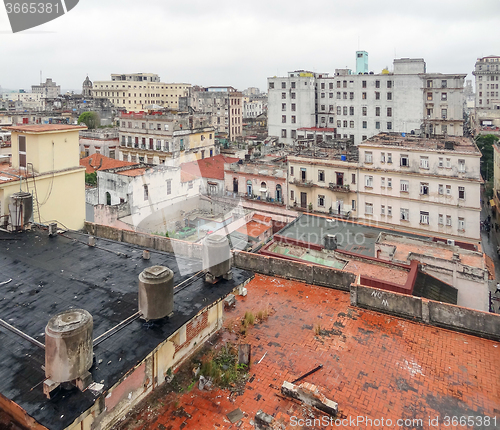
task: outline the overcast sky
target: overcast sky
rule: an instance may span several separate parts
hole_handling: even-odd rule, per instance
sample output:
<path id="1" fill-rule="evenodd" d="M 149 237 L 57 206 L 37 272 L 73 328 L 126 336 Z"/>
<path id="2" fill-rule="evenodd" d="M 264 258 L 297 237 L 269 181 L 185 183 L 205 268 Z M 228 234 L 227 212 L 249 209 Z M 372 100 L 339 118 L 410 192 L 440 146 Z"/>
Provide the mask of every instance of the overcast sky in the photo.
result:
<path id="1" fill-rule="evenodd" d="M 106 80 L 113 73 L 151 72 L 159 74 L 163 82 L 184 82 L 201 85 L 231 85 L 241 90 L 253 85 L 265 91 L 267 76 L 284 75 L 289 71 L 301 69 L 333 73 L 335 68 L 355 68 L 355 51 L 361 49 L 369 52 L 369 69 L 378 74 L 386 65 L 391 69 L 393 59 L 405 57 L 424 58 L 429 72 L 456 73 L 471 73 L 477 57 L 500 54 L 500 0 L 318 0 L 314 1 L 282 0 L 185 0 L 181 1 L 155 0 L 80 0 L 79 4 L 64 16 L 28 31 L 12 34 L 5 8 L 0 3 L 0 86 L 5 89 L 30 89 L 31 85 L 39 82 L 41 69 L 44 78 L 51 77 L 64 89 L 80 89 L 87 72 L 91 80 Z"/>

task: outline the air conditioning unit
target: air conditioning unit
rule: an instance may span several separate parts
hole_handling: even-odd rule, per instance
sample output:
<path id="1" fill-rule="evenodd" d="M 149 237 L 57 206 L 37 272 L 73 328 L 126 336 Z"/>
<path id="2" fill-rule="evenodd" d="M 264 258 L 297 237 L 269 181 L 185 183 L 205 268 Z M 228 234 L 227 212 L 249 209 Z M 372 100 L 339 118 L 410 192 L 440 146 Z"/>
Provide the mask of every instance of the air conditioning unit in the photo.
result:
<path id="1" fill-rule="evenodd" d="M 453 245 L 455 245 L 455 241 L 452 239 L 447 239 L 447 245 L 455 246 Z"/>

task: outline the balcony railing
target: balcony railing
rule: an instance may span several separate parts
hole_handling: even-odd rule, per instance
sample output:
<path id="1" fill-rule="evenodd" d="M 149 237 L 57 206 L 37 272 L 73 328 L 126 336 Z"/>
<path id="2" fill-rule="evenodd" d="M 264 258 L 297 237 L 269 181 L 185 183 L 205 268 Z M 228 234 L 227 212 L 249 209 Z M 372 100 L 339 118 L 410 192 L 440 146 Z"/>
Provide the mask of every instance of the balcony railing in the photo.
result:
<path id="1" fill-rule="evenodd" d="M 289 182 L 292 184 L 301 187 L 311 187 L 314 185 L 312 180 L 300 180 L 296 178 Z"/>
<path id="2" fill-rule="evenodd" d="M 329 183 L 329 189 L 333 191 L 345 192 L 349 192 L 350 190 L 350 188 L 348 184 L 344 185 L 338 185 L 333 183 Z"/>

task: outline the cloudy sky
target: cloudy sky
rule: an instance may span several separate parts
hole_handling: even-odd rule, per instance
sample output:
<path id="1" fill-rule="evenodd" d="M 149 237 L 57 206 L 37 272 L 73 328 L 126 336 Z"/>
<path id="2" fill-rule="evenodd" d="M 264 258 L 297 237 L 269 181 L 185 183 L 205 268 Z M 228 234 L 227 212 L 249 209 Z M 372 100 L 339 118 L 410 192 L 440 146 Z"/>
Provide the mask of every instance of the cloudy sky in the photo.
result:
<path id="1" fill-rule="evenodd" d="M 80 0 L 79 4 L 64 16 L 28 31 L 12 34 L 5 8 L 0 3 L 0 86 L 5 89 L 28 89 L 39 81 L 41 69 L 44 78 L 51 77 L 64 89 L 80 89 L 87 72 L 92 81 L 107 79 L 111 73 L 150 72 L 159 74 L 163 82 L 184 82 L 201 85 L 231 85 L 241 90 L 253 85 L 265 90 L 267 76 L 284 75 L 288 71 L 302 69 L 333 73 L 335 68 L 355 68 L 355 51 L 361 49 L 369 52 L 369 68 L 377 73 L 387 66 L 392 67 L 392 59 L 404 57 L 425 58 L 428 72 L 459 73 L 471 73 L 477 56 L 500 55 L 500 0 L 317 0 L 313 2 L 293 0 L 186 0 L 180 1 L 158 0 Z"/>

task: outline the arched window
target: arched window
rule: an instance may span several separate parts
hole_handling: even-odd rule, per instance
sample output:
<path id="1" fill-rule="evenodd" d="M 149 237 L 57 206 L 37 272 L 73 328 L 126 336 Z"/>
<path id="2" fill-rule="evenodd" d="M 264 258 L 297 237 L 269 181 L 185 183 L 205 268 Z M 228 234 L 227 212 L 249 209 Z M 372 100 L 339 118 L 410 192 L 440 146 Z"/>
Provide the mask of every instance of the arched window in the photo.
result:
<path id="1" fill-rule="evenodd" d="M 109 192 L 106 192 L 106 203 L 107 205 L 111 205 L 111 196 Z"/>

